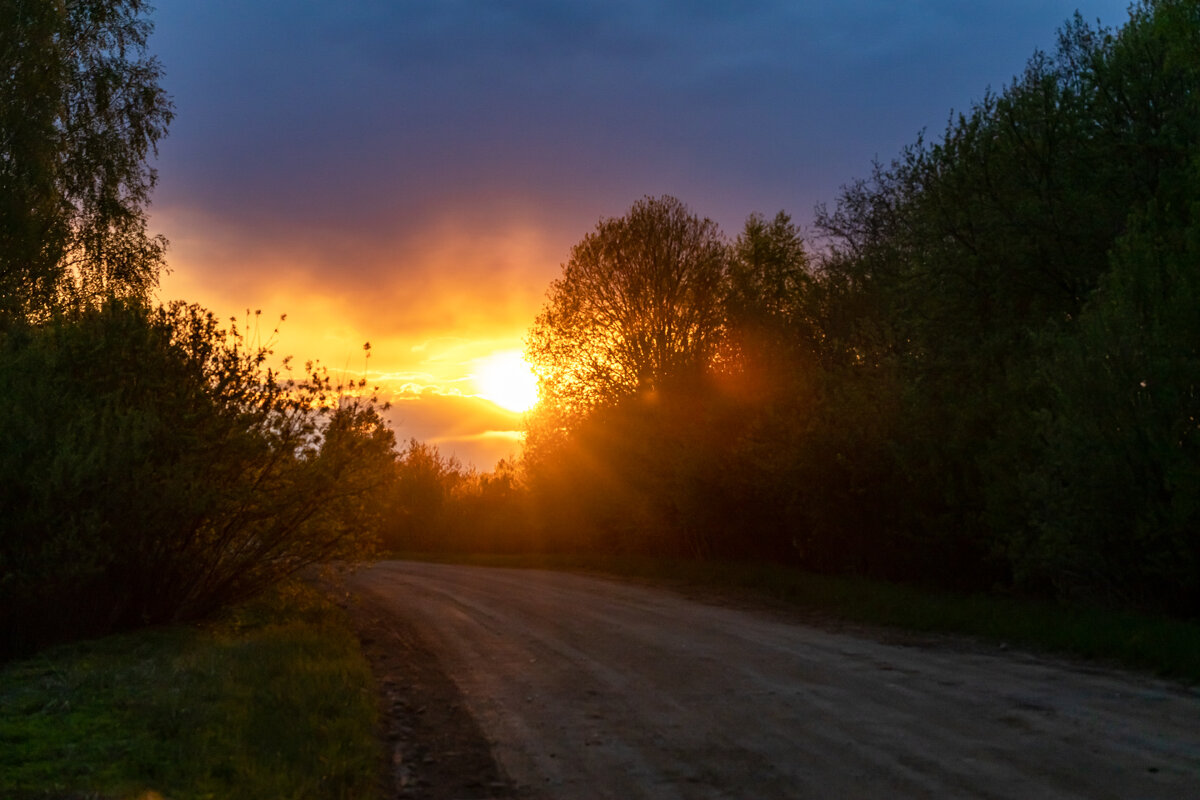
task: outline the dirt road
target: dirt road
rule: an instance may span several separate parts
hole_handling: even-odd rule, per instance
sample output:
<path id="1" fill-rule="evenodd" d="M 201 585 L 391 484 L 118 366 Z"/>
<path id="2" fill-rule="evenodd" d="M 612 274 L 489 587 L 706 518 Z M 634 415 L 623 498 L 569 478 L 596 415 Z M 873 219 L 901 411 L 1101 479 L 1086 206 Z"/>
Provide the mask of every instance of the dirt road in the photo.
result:
<path id="1" fill-rule="evenodd" d="M 667 591 L 562 573 L 384 562 L 353 575 L 348 585 L 375 607 L 385 607 L 417 627 L 437 653 L 522 798 L 696 798 L 971 797 L 994 798 L 1200 798 L 1200 693 L 1153 679 L 978 647 L 903 645 L 796 624 L 773 615 L 697 603 Z"/>

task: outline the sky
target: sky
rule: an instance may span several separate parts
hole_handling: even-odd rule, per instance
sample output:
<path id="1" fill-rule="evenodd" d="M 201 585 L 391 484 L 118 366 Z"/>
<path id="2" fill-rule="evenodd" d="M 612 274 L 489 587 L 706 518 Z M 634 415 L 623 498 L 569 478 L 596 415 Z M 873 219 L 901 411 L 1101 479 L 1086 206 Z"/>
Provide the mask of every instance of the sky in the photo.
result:
<path id="1" fill-rule="evenodd" d="M 888 161 L 923 130 L 936 138 L 950 114 L 1009 82 L 1036 48 L 1053 48 L 1056 29 L 1077 10 L 1087 19 L 1118 27 L 1127 17 L 1125 0 L 792 0 L 354 0 L 158 0 L 150 46 L 162 63 L 177 115 L 159 151 L 150 226 L 172 242 L 159 298 L 196 301 L 226 317 L 262 311 L 268 326 L 285 313 L 275 350 L 380 384 L 398 440 L 423 440 L 483 471 L 520 450 L 521 416 L 487 378 L 506 357 L 511 363 L 572 247 L 603 218 L 621 216 L 642 196 L 674 195 L 734 238 L 750 213 L 786 211 L 803 227 L 818 203 L 835 204 L 840 186 L 867 175 L 874 159 Z"/>

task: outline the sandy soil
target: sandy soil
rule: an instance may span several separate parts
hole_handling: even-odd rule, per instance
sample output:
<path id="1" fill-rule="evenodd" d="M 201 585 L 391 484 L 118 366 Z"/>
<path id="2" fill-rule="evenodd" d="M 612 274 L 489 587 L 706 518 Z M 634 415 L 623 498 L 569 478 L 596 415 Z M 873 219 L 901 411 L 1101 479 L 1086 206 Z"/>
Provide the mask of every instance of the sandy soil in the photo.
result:
<path id="1" fill-rule="evenodd" d="M 666 591 L 572 574 L 383 561 L 350 577 L 347 585 L 370 607 L 390 613 L 434 650 L 519 797 L 535 798 L 782 798 L 787 797 L 1200 798 L 1200 693 L 1174 684 L 1125 673 L 963 644 L 897 644 L 866 635 L 827 631 L 763 613 L 699 603 Z"/>
<path id="2" fill-rule="evenodd" d="M 461 691 L 445 673 L 437 656 L 411 622 L 395 612 L 393 601 L 371 597 L 351 597 L 342 580 L 325 578 L 321 585 L 347 610 L 378 685 L 382 741 L 387 757 L 379 776 L 380 796 L 400 800 L 497 800 L 514 797 L 514 787 L 498 767 L 489 742 L 464 704 Z"/>

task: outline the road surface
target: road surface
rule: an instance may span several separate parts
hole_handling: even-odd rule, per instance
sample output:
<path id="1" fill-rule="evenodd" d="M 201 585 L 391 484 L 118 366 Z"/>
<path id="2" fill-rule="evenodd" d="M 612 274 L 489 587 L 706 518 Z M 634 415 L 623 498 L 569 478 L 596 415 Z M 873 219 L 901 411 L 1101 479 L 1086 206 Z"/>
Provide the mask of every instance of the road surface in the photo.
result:
<path id="1" fill-rule="evenodd" d="M 419 630 L 456 684 L 521 798 L 857 798 L 862 797 L 1097 798 L 1200 798 L 1200 692 L 1155 679 L 975 646 L 905 645 L 798 624 L 777 615 L 699 603 L 667 591 L 573 574 L 383 561 L 350 577 L 349 584 L 366 602 L 400 616 Z"/>

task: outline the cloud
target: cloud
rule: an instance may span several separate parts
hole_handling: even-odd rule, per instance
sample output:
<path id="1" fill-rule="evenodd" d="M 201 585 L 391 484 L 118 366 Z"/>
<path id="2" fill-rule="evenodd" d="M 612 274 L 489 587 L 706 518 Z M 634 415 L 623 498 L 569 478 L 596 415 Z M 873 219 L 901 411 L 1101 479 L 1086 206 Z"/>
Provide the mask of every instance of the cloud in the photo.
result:
<path id="1" fill-rule="evenodd" d="M 453 455 L 465 464 L 489 471 L 499 459 L 519 454 L 524 416 L 505 410 L 481 398 L 437 391 L 433 386 L 419 391 L 410 389 L 382 396 L 392 400 L 392 405 L 386 415 L 400 444 L 412 438 L 437 445 L 444 455 Z"/>
<path id="2" fill-rule="evenodd" d="M 551 240 L 548 234 L 523 222 L 485 224 L 445 219 L 430 223 L 423 231 L 379 233 L 373 238 L 340 231 L 278 229 L 262 231 L 195 212 L 170 209 L 156 213 L 155 224 L 172 240 L 170 259 L 174 272 L 163 280 L 161 298 L 187 297 L 226 316 L 259 307 L 270 315 L 288 313 L 281 341 L 296 343 L 291 352 L 339 366 L 348 355 L 357 362 L 363 342 L 373 342 L 373 368 L 385 371 L 423 371 L 430 359 L 445 361 L 448 351 L 470 349 L 461 362 L 487 354 L 481 347 L 521 348 L 521 339 L 542 305 L 546 289 L 570 246 Z"/>

